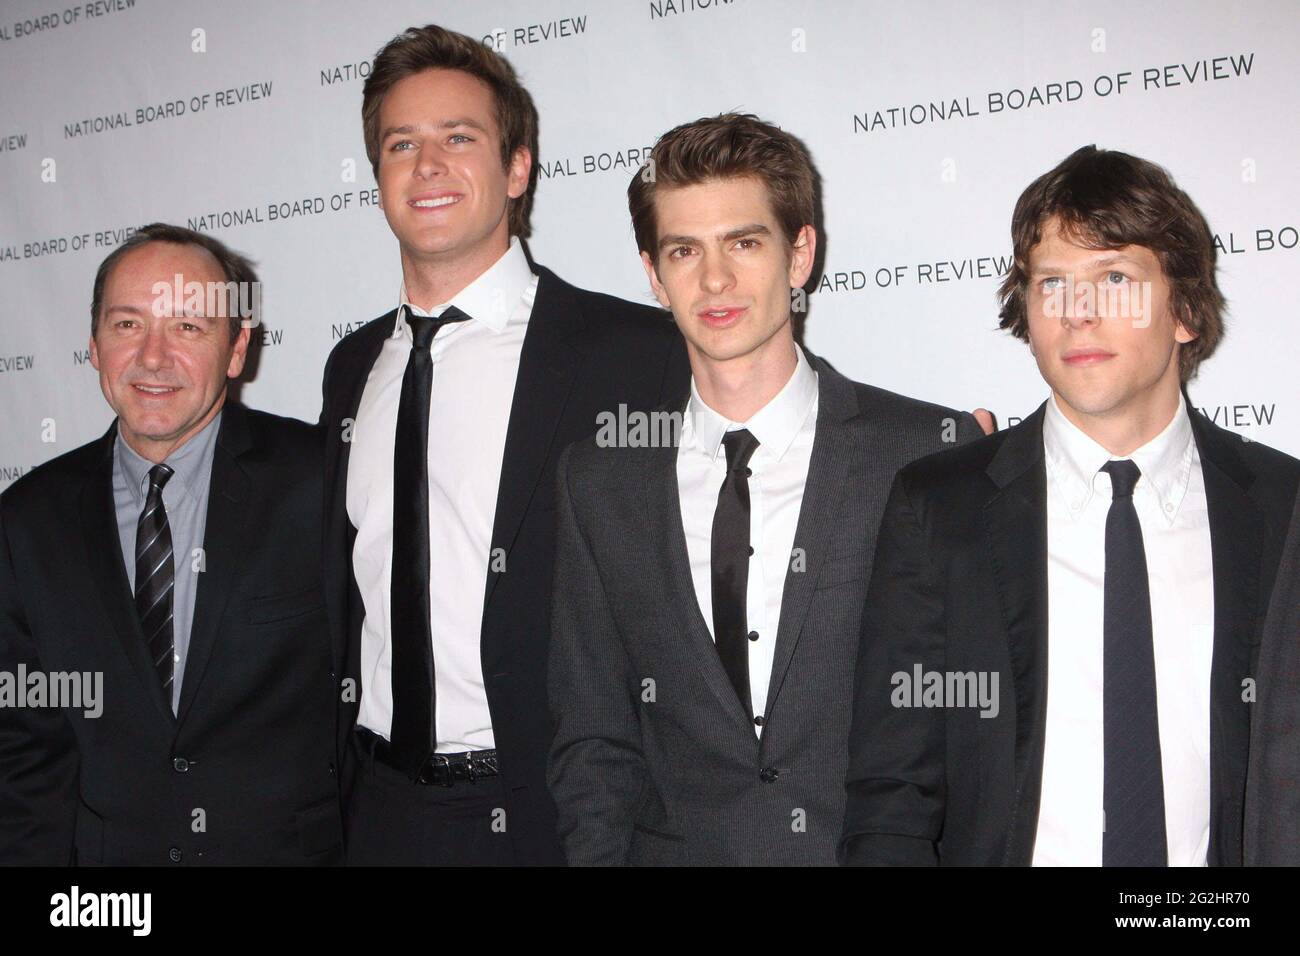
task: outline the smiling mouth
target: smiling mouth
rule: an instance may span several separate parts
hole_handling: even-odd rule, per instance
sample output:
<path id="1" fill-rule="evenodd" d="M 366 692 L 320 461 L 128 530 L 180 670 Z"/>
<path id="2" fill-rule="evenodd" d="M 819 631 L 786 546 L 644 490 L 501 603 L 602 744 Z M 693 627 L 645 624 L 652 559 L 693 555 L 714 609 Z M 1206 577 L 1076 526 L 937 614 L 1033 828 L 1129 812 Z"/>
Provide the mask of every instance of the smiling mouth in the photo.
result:
<path id="1" fill-rule="evenodd" d="M 414 208 L 423 209 L 429 209 L 438 208 L 451 205 L 459 202 L 463 198 L 457 194 L 453 196 L 446 196 L 433 199 L 412 200 L 408 204 Z"/>
<path id="2" fill-rule="evenodd" d="M 164 396 L 172 394 L 180 390 L 180 386 L 156 386 L 137 384 L 133 384 L 132 388 L 145 395 L 156 397 Z"/>

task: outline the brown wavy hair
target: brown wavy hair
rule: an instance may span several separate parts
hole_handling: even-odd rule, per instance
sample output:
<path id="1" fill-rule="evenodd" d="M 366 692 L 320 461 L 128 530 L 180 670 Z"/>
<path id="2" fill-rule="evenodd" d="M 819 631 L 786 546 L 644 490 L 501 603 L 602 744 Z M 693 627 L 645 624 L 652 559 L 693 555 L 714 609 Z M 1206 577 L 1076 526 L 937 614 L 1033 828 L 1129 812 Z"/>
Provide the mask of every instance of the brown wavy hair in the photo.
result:
<path id="1" fill-rule="evenodd" d="M 626 192 L 637 246 L 657 262 L 657 222 L 654 203 L 656 189 L 696 185 L 713 179 L 752 176 L 764 182 L 776 217 L 789 244 L 794 243 L 802 226 L 814 224 L 816 176 L 808 151 L 796 137 L 750 114 L 726 113 L 677 126 L 660 137 L 651 151 L 649 163 L 635 173 Z"/>
<path id="2" fill-rule="evenodd" d="M 363 86 L 362 111 L 363 132 L 367 156 L 377 180 L 380 149 L 379 113 L 383 99 L 395 84 L 406 77 L 432 69 L 458 70 L 477 78 L 488 86 L 493 95 L 503 168 L 507 168 L 519 147 L 526 147 L 532 156 L 527 188 L 521 196 L 509 201 L 508 222 L 510 235 L 528 238 L 531 233 L 530 218 L 538 176 L 538 115 L 533 100 L 506 59 L 471 37 L 431 24 L 423 27 L 411 27 L 391 40 L 374 56 L 371 72 Z"/>
<path id="3" fill-rule="evenodd" d="M 1088 248 L 1113 249 L 1129 245 L 1145 246 L 1156 255 L 1171 289 L 1171 308 L 1196 339 L 1179 345 L 1180 378 L 1185 383 L 1195 376 L 1199 364 L 1211 355 L 1224 335 L 1225 300 L 1216 281 L 1216 250 L 1211 230 L 1203 214 L 1162 167 L 1138 157 L 1089 145 L 1077 150 L 1026 188 L 1016 203 L 1011 225 L 1014 263 L 998 290 L 1000 327 L 1027 342 L 1028 322 L 1025 296 L 1030 252 L 1040 241 L 1044 225 L 1056 218 L 1068 235 Z"/>

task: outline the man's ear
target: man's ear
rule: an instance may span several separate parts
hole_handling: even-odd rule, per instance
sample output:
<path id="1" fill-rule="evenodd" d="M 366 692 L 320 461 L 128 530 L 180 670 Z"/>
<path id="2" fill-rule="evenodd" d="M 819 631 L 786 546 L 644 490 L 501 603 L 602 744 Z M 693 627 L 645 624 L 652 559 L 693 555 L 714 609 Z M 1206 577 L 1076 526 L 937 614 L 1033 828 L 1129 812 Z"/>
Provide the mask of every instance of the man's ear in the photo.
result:
<path id="1" fill-rule="evenodd" d="M 792 289 L 802 288 L 807 282 L 812 270 L 815 258 L 817 243 L 816 231 L 812 225 L 804 224 L 798 233 L 793 244 L 789 274 L 789 281 Z"/>
<path id="2" fill-rule="evenodd" d="M 657 300 L 663 308 L 671 310 L 670 302 L 665 288 L 659 280 L 655 264 L 648 253 L 641 251 L 641 259 L 653 292 Z"/>
<path id="3" fill-rule="evenodd" d="M 92 367 L 98 371 L 100 368 L 95 337 L 93 333 L 91 334 L 89 346 L 89 354 Z"/>
<path id="4" fill-rule="evenodd" d="M 241 329 L 234 343 L 227 370 L 227 377 L 233 379 L 238 377 L 244 368 L 251 335 L 250 326 L 241 323 Z"/>
<path id="5" fill-rule="evenodd" d="M 1181 344 L 1187 344 L 1199 337 L 1198 333 L 1191 330 L 1191 312 L 1190 307 L 1184 306 L 1184 319 L 1176 322 L 1175 333 L 1175 341 Z"/>
<path id="6" fill-rule="evenodd" d="M 507 194 L 512 200 L 521 197 L 527 190 L 532 163 L 531 151 L 526 146 L 520 146 L 514 153 L 508 168 L 508 187 Z"/>

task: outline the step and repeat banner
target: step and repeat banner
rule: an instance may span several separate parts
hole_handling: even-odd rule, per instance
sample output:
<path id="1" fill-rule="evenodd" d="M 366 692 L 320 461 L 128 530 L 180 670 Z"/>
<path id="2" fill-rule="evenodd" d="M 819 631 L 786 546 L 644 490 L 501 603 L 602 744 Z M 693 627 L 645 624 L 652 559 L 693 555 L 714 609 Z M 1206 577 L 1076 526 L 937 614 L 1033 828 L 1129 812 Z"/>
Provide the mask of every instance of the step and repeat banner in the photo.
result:
<path id="1" fill-rule="evenodd" d="M 89 305 L 96 266 L 133 229 L 158 219 L 209 232 L 256 260 L 263 284 L 262 350 L 240 394 L 252 406 L 315 421 L 324 361 L 338 338 L 397 304 L 400 280 L 398 249 L 380 210 L 360 131 L 361 88 L 376 49 L 405 27 L 433 22 L 479 37 L 509 58 L 534 96 L 541 114 L 540 169 L 531 252 L 573 283 L 652 303 L 632 237 L 624 190 L 658 135 L 680 122 L 729 110 L 754 112 L 804 139 L 823 178 L 825 259 L 804 329 L 805 343 L 855 379 L 958 407 L 991 407 L 1005 426 L 1033 410 L 1047 394 L 1025 345 L 998 331 L 995 289 L 1010 260 L 1010 212 L 1022 188 L 1082 144 L 1121 149 L 1163 164 L 1204 211 L 1217 237 L 1221 286 L 1229 302 L 1227 339 L 1190 388 L 1197 409 L 1244 435 L 1300 455 L 1295 279 L 1300 269 L 1300 4 L 1293 0 L 1217 0 L 1155 4 L 1029 0 L 867 2 L 796 0 L 370 0 L 228 0 L 3 0 L 0 23 L 0 485 L 103 432 L 112 418 L 88 359 Z"/>

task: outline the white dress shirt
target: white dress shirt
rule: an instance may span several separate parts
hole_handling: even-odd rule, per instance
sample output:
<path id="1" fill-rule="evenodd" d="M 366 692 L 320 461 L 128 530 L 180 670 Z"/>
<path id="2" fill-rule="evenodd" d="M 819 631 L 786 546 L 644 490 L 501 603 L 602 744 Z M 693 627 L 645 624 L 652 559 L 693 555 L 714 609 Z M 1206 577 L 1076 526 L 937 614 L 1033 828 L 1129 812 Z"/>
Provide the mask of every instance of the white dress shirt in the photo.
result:
<path id="1" fill-rule="evenodd" d="M 433 374 L 428 437 L 428 457 L 431 623 L 436 682 L 437 752 L 455 752 L 492 748 L 495 744 L 482 673 L 480 637 L 492 535 L 506 434 L 523 344 L 538 283 L 516 237 L 500 259 L 448 302 L 427 313 L 407 302 L 404 285 L 392 335 L 385 342 L 365 384 L 354 427 L 347 482 L 347 511 L 357 533 L 351 560 L 365 610 L 361 639 L 361 694 L 358 724 L 388 738 L 392 720 L 390 594 L 393 539 L 393 466 L 396 424 L 402 382 L 413 342 L 405 311 L 436 317 L 453 304 L 471 319 L 439 327 L 431 347 Z"/>
<path id="2" fill-rule="evenodd" d="M 1052 398 L 1047 404 L 1043 430 L 1047 478 L 1048 578 L 1048 683 L 1045 749 L 1034 865 L 1101 865 L 1104 815 L 1103 659 L 1105 527 L 1111 500 L 1110 477 L 1099 469 L 1115 457 L 1066 418 Z M 1210 699 L 1214 601 L 1210 529 L 1201 463 L 1183 399 L 1163 432 L 1129 456 L 1142 472 L 1132 498 L 1141 524 L 1149 583 L 1168 855 L 1170 866 L 1205 866 L 1209 841 L 1210 807 Z"/>
<path id="3" fill-rule="evenodd" d="M 796 344 L 797 365 L 788 382 L 772 400 L 745 423 L 734 423 L 717 413 L 702 401 L 693 378 L 676 461 L 680 505 L 693 584 L 699 608 L 709 629 L 713 633 L 711 547 L 713 518 L 726 472 L 726 456 L 721 444 L 726 431 L 747 428 L 760 443 L 750 460 L 750 540 L 754 551 L 749 561 L 747 587 L 747 627 L 759 637 L 747 645 L 753 715 L 764 715 L 787 571 L 789 567 L 815 434 L 818 402 L 818 376 Z"/>

